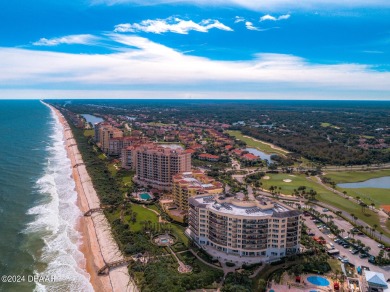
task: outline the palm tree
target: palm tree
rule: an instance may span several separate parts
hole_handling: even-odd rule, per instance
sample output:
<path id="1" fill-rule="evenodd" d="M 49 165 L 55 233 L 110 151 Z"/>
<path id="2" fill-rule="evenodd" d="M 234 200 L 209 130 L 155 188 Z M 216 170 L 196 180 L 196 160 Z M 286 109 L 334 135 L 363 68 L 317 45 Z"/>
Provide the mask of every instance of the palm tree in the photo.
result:
<path id="1" fill-rule="evenodd" d="M 373 235 L 376 230 L 378 226 L 377 224 L 374 224 L 372 229 Z"/>

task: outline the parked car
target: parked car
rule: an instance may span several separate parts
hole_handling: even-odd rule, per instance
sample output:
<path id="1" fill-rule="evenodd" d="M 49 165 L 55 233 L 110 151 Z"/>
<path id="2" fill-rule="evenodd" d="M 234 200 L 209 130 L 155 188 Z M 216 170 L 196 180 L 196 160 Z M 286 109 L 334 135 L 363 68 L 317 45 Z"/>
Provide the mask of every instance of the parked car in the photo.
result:
<path id="1" fill-rule="evenodd" d="M 354 255 L 358 253 L 359 251 L 356 249 L 355 249 L 350 252 Z"/>
<path id="2" fill-rule="evenodd" d="M 326 208 L 325 209 L 324 207 L 323 212 L 328 212 L 330 210 Z"/>
<path id="3" fill-rule="evenodd" d="M 340 261 L 343 263 L 349 263 L 349 259 L 345 257 L 346 258 L 344 258 Z"/>
<path id="4" fill-rule="evenodd" d="M 375 257 L 374 256 L 370 256 L 368 260 L 369 263 L 375 264 Z"/>
<path id="5" fill-rule="evenodd" d="M 367 258 L 369 255 L 365 253 L 363 253 L 358 256 L 363 259 L 363 258 Z"/>
<path id="6" fill-rule="evenodd" d="M 382 249 L 384 248 L 384 245 L 382 244 L 378 244 L 378 247 Z"/>

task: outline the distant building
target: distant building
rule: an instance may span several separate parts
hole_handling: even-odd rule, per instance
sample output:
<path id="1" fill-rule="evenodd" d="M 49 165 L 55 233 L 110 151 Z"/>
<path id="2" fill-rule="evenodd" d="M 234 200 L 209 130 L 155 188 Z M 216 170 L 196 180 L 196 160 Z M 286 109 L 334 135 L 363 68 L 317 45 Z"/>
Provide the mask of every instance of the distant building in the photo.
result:
<path id="1" fill-rule="evenodd" d="M 189 198 L 189 227 L 186 232 L 197 244 L 205 248 L 214 250 L 223 254 L 244 257 L 259 257 L 258 262 L 267 259 L 273 260 L 288 255 L 298 253 L 300 245 L 301 221 L 301 216 L 300 212 L 282 204 L 274 202 L 267 198 L 262 199 L 250 200 L 249 201 L 234 195 L 202 195 Z"/>
<path id="2" fill-rule="evenodd" d="M 146 187 L 149 186 L 161 190 L 172 190 L 172 177 L 178 173 L 191 171 L 191 154 L 181 149 L 164 148 L 155 144 L 145 144 L 137 147 L 134 151 L 135 158 L 134 159 L 136 174 L 134 181 Z"/>
<path id="3" fill-rule="evenodd" d="M 99 131 L 99 135 L 98 133 L 99 139 L 100 147 L 103 152 L 107 154 L 109 154 L 110 146 L 110 140 L 116 138 L 122 138 L 123 134 L 122 130 L 118 129 L 119 128 L 114 127 L 107 123 L 103 123 L 98 127 Z M 114 144 L 112 145 L 113 149 L 116 149 L 117 145 L 118 144 Z M 120 142 L 116 142 L 114 143 L 118 143 Z"/>
<path id="4" fill-rule="evenodd" d="M 202 194 L 218 194 L 223 192 L 223 187 L 222 183 L 206 175 L 202 172 L 198 170 L 193 170 L 195 171 L 181 173 L 173 176 L 173 186 L 172 191 L 174 202 L 179 209 L 184 211 L 188 211 L 188 199 L 191 197 Z"/>

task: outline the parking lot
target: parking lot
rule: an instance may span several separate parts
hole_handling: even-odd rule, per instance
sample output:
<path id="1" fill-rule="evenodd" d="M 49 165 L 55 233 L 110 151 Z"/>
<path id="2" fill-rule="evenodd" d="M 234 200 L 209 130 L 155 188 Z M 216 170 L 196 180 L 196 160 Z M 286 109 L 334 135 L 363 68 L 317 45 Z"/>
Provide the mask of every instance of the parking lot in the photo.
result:
<path id="1" fill-rule="evenodd" d="M 371 271 L 374 271 L 383 273 L 386 279 L 390 279 L 390 266 L 382 267 L 377 266 L 372 264 L 368 262 L 368 258 L 360 258 L 361 253 L 352 254 L 350 250 L 351 250 L 351 246 L 346 248 L 339 244 L 334 242 L 335 236 L 328 231 L 329 230 L 323 228 L 319 229 L 317 225 L 313 221 L 310 216 L 306 217 L 303 217 L 305 221 L 305 224 L 313 235 L 313 236 L 320 237 L 322 236 L 325 240 L 327 244 L 332 244 L 334 248 L 340 251 L 340 254 L 333 257 L 337 258 L 340 257 L 347 258 L 348 262 L 356 266 L 364 266 L 369 267 Z M 355 235 L 354 238 L 359 240 L 367 246 L 371 248 L 369 254 L 377 256 L 380 250 L 377 242 L 370 238 L 364 235 Z M 347 231 L 353 230 L 353 226 L 350 223 L 345 221 L 341 218 L 339 218 L 334 214 L 329 212 L 323 212 L 322 208 L 317 207 L 316 210 L 322 213 L 332 214 L 335 219 L 332 219 L 337 226 L 341 229 L 345 229 L 344 237 L 348 236 L 347 235 Z"/>

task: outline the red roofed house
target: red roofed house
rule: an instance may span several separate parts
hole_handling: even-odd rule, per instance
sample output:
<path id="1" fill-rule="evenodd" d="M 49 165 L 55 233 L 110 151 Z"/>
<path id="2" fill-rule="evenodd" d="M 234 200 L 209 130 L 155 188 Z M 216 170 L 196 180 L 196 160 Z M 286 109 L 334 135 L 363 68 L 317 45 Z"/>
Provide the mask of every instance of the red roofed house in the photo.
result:
<path id="1" fill-rule="evenodd" d="M 207 153 L 203 153 L 199 155 L 199 159 L 202 160 L 212 161 L 215 162 L 219 160 L 220 158 L 219 156 L 213 155 Z"/>
<path id="2" fill-rule="evenodd" d="M 253 161 L 259 160 L 261 159 L 257 156 L 253 154 L 249 153 L 245 154 L 241 157 L 246 160 Z"/>

